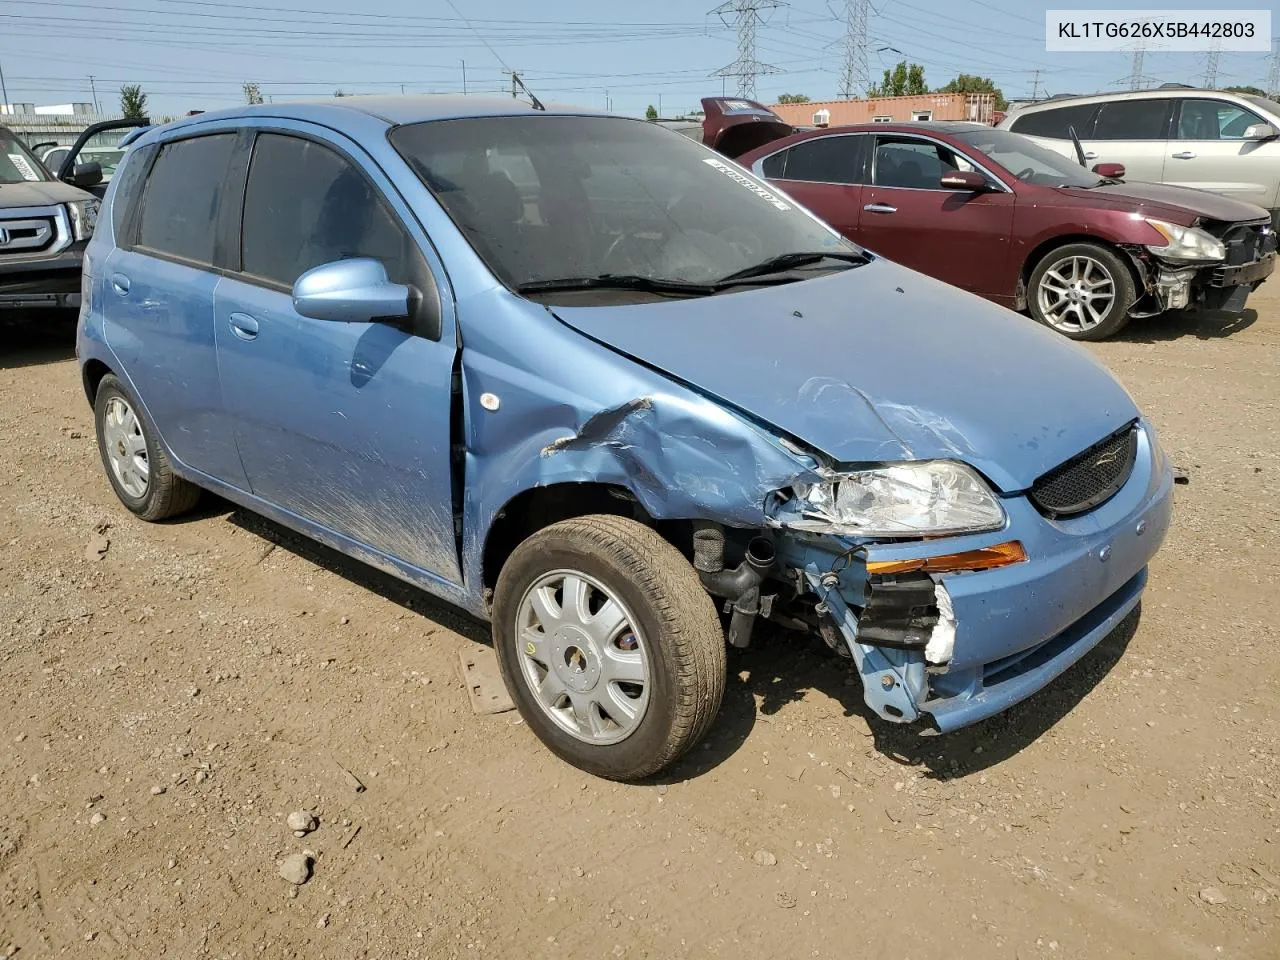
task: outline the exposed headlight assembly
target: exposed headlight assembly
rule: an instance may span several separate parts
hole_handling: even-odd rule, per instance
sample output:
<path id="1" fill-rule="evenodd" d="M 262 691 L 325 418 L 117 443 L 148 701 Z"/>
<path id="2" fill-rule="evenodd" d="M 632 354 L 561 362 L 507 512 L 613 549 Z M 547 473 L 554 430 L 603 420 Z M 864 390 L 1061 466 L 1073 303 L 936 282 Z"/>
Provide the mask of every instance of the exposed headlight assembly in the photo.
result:
<path id="1" fill-rule="evenodd" d="M 1200 228 L 1182 226 L 1147 217 L 1145 222 L 1163 236 L 1167 242 L 1163 246 L 1148 245 L 1147 249 L 1155 255 L 1169 259 L 1182 260 L 1213 261 L 1225 259 L 1226 253 L 1224 243 Z"/>
<path id="2" fill-rule="evenodd" d="M 880 467 L 834 477 L 815 484 L 797 484 L 792 488 L 797 497 L 800 516 L 793 521 L 781 520 L 784 526 L 851 536 L 876 537 L 914 537 L 974 533 L 999 529 L 1007 523 L 1004 509 L 982 478 L 967 466 L 952 461 L 926 461 Z"/>
<path id="3" fill-rule="evenodd" d="M 100 208 L 100 201 L 96 199 L 76 200 L 67 204 L 72 224 L 73 235 L 76 242 L 90 239 L 96 226 Z"/>

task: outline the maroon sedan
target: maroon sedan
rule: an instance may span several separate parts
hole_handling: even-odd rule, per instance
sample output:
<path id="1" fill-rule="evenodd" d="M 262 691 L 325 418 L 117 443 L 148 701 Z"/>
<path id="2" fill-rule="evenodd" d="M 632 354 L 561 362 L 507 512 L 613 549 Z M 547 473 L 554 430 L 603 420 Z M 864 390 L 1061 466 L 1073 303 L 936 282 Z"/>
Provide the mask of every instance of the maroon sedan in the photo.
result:
<path id="1" fill-rule="evenodd" d="M 956 121 L 848 126 L 791 134 L 741 153 L 735 159 L 774 184 L 849 238 L 880 255 L 1032 316 L 1073 339 L 1098 340 L 1114 334 L 1130 319 L 1192 306 L 1240 312 L 1250 292 L 1274 270 L 1276 239 L 1265 209 L 1199 190 L 1146 183 L 1122 182 L 1123 166 L 1105 163 L 1090 171 L 1020 135 L 977 124 Z M 779 126 L 756 121 L 753 132 Z"/>

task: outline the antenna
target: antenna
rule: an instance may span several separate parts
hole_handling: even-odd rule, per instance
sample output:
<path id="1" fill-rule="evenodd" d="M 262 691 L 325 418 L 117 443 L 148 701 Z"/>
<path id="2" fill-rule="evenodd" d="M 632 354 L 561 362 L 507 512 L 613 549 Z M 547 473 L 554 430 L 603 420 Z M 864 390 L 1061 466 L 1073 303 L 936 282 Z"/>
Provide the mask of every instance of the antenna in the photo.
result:
<path id="1" fill-rule="evenodd" d="M 839 91 L 841 99 L 853 99 L 859 90 L 865 91 L 870 83 L 867 52 L 870 0 L 846 0 L 846 31 L 844 41 L 844 62 Z"/>
<path id="2" fill-rule="evenodd" d="M 756 96 L 756 76 L 781 72 L 775 67 L 759 62 L 755 57 L 756 26 L 763 21 L 762 12 L 785 6 L 784 0 L 726 0 L 709 13 L 719 16 L 725 24 L 729 25 L 728 15 L 733 14 L 733 24 L 738 30 L 738 59 L 714 72 L 711 76 L 734 77 L 738 79 L 738 95 L 753 100 Z"/>

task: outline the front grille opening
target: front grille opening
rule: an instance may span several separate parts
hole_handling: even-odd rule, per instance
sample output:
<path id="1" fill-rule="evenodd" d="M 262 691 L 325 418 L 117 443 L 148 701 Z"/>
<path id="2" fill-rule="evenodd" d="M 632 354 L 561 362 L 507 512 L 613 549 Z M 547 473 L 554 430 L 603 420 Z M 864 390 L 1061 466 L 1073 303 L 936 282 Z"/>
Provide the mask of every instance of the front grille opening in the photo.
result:
<path id="1" fill-rule="evenodd" d="M 1034 483 L 1029 494 L 1030 499 L 1041 512 L 1053 519 L 1077 516 L 1100 506 L 1116 494 L 1129 478 L 1135 463 L 1138 443 L 1138 426 L 1134 422 L 1073 458 L 1047 472 Z"/>

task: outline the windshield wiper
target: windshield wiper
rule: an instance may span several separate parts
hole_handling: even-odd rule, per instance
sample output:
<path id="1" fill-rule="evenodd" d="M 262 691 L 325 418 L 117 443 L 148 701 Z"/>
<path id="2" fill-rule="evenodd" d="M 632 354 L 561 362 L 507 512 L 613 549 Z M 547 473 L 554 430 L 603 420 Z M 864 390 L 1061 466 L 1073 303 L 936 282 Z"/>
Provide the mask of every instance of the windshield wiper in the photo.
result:
<path id="1" fill-rule="evenodd" d="M 855 251 L 816 252 L 792 252 L 772 257 L 754 265 L 724 276 L 714 283 L 717 288 L 743 281 L 764 277 L 820 262 L 827 259 L 842 261 L 854 264 L 864 264 L 870 261 L 865 254 Z"/>
<path id="2" fill-rule="evenodd" d="M 572 277 L 527 281 L 516 288 L 519 293 L 530 293 L 598 289 L 621 289 L 660 293 L 673 293 L 691 295 L 709 295 L 716 292 L 715 285 L 639 275 L 617 274 L 603 274 L 594 276 Z"/>

